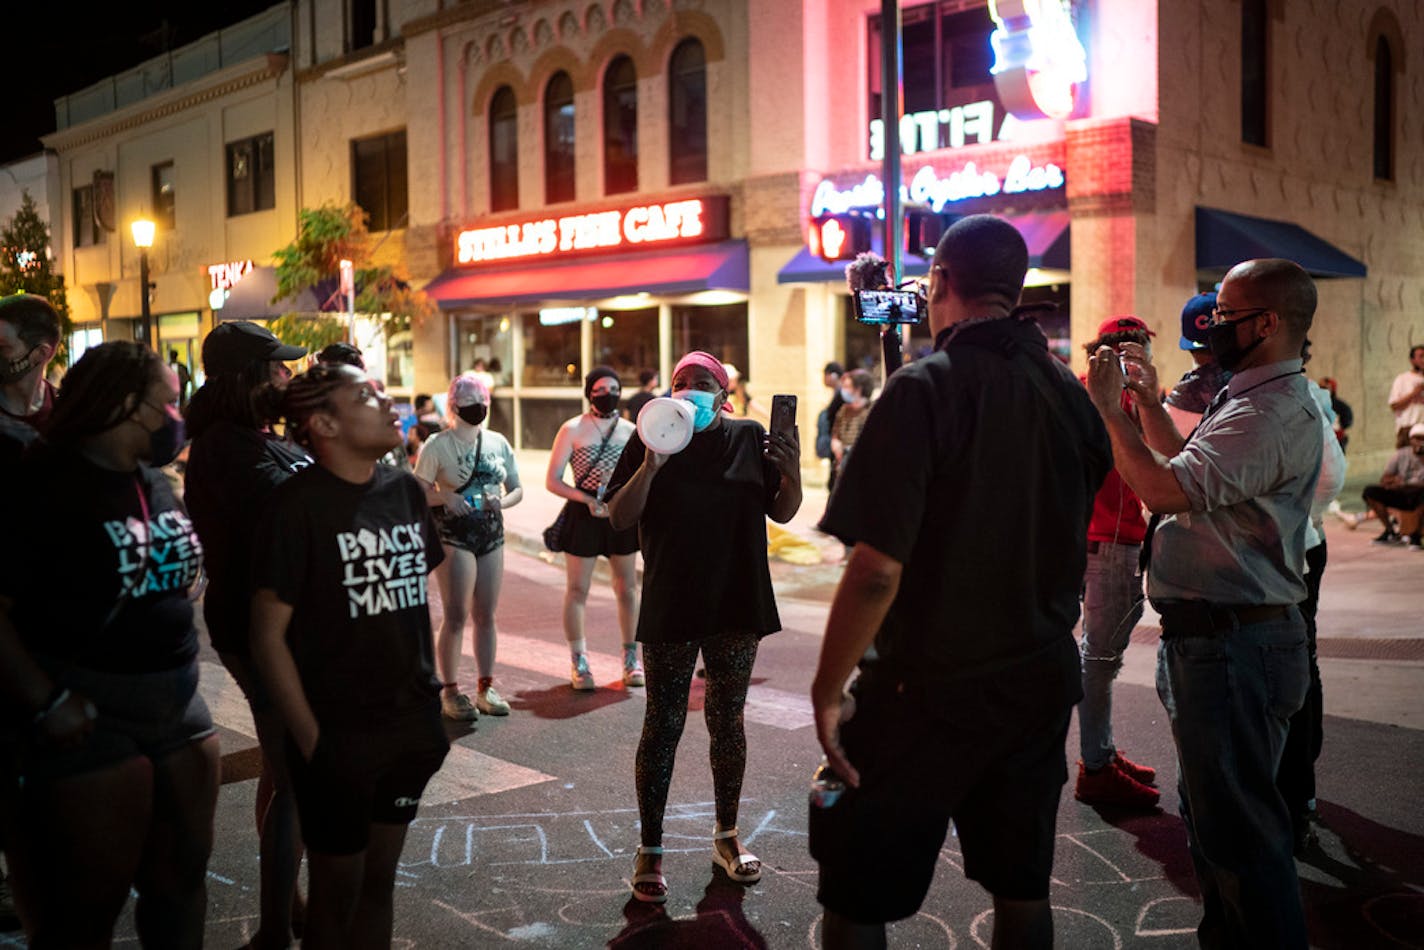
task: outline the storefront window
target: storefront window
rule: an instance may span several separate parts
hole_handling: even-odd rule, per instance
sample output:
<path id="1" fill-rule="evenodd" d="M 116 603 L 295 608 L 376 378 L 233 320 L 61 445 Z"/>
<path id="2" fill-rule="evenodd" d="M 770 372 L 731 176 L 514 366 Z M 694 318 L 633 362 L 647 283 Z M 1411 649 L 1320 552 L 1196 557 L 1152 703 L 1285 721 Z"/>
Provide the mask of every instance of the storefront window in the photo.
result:
<path id="1" fill-rule="evenodd" d="M 524 350 L 524 363 L 521 384 L 526 387 L 580 386 L 582 377 L 580 362 L 580 323 L 576 320 L 556 323 L 542 319 L 540 313 L 521 313 Z M 527 415 L 524 426 L 528 427 Z"/>
<path id="2" fill-rule="evenodd" d="M 746 303 L 707 307 L 672 307 L 673 341 L 673 360 L 692 350 L 704 350 L 726 363 L 732 363 L 745 372 L 749 364 L 749 353 Z"/>
<path id="3" fill-rule="evenodd" d="M 552 447 L 553 440 L 563 422 L 583 412 L 584 406 L 581 398 L 556 398 L 552 399 L 536 398 L 523 398 L 521 402 L 521 447 L 527 449 L 548 449 Z"/>
<path id="4" fill-rule="evenodd" d="M 632 311 L 600 311 L 593 325 L 593 339 L 592 364 L 612 367 L 619 375 L 625 390 L 635 389 L 638 373 L 644 369 L 657 369 L 659 357 L 658 310 L 654 308 Z"/>
<path id="5" fill-rule="evenodd" d="M 456 372 L 473 370 L 476 360 L 484 360 L 487 371 L 494 376 L 496 388 L 512 385 L 513 352 L 513 338 L 511 318 L 507 315 L 490 316 L 480 315 L 461 315 L 456 317 Z"/>

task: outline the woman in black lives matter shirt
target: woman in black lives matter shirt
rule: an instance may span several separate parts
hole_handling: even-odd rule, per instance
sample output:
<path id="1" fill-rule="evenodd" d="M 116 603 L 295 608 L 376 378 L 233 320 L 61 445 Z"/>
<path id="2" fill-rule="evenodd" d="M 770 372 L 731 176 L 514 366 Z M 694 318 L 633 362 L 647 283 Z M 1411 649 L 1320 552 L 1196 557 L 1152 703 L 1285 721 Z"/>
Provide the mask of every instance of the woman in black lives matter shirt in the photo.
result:
<path id="1" fill-rule="evenodd" d="M 204 546 L 204 562 L 209 582 L 203 600 L 204 620 L 213 648 L 248 700 L 262 754 L 262 769 L 255 795 L 255 816 L 260 839 L 260 925 L 248 944 L 254 950 L 287 946 L 291 940 L 293 911 L 301 854 L 295 803 L 286 771 L 282 723 L 274 705 L 255 674 L 249 650 L 250 606 L 253 590 L 249 574 L 256 523 L 273 488 L 312 462 L 305 450 L 271 432 L 270 422 L 291 373 L 283 363 L 304 356 L 305 348 L 283 344 L 269 330 L 248 321 L 230 321 L 218 325 L 203 341 L 202 356 L 207 379 L 189 403 L 185 416 L 192 439 L 185 474 L 185 501 Z"/>
<path id="2" fill-rule="evenodd" d="M 0 693 L 7 727 L 21 732 L 21 791 L 7 809 L 6 841 L 14 891 L 32 946 L 106 946 L 132 887 L 138 894 L 134 923 L 144 946 L 197 947 L 202 944 L 206 904 L 205 879 L 219 777 L 219 749 L 209 713 L 197 691 L 199 668 L 189 589 L 199 576 L 202 546 L 165 476 L 153 468 L 171 462 L 184 441 L 177 378 L 153 351 L 135 342 L 110 342 L 88 350 L 68 374 L 47 426 L 14 475 L 6 543 L 0 546 Z"/>
<path id="3" fill-rule="evenodd" d="M 437 771 L 448 749 L 440 714 L 427 595 L 427 574 L 442 558 L 442 548 L 419 481 L 377 461 L 402 440 L 392 403 L 362 371 L 341 364 L 319 364 L 289 383 L 282 411 L 292 436 L 313 453 L 318 463 L 287 480 L 272 493 L 254 544 L 252 656 L 288 730 L 288 758 L 308 860 L 310 884 L 304 946 L 316 948 L 390 944 L 394 877 L 405 834 L 429 778 Z"/>

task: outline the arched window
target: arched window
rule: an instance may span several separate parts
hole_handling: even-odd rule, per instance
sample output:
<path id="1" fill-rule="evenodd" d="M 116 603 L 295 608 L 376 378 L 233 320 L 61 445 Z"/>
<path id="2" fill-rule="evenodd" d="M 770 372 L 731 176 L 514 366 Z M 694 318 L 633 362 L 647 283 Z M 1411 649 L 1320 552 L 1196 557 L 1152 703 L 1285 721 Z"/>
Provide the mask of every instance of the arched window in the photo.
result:
<path id="1" fill-rule="evenodd" d="M 669 176 L 671 184 L 679 184 L 704 181 L 707 177 L 707 128 L 705 55 L 701 42 L 693 37 L 680 42 L 672 54 L 669 65 Z"/>
<path id="2" fill-rule="evenodd" d="M 1374 62 L 1374 89 L 1373 164 L 1375 179 L 1389 180 L 1393 178 L 1393 95 L 1394 75 L 1392 53 L 1388 40 L 1382 35 L 1376 39 Z"/>
<path id="3" fill-rule="evenodd" d="M 549 81 L 545 89 L 544 115 L 545 203 L 571 202 L 575 197 L 575 121 L 573 85 L 568 74 L 560 70 Z"/>
<path id="4" fill-rule="evenodd" d="M 612 194 L 635 191 L 638 187 L 638 148 L 637 75 L 632 59 L 624 54 L 613 60 L 605 74 L 603 88 L 603 112 L 605 193 Z"/>
<path id="5" fill-rule="evenodd" d="M 513 90 L 508 86 L 502 86 L 493 95 L 489 109 L 490 201 L 492 211 L 496 212 L 515 209 L 519 206 L 518 181 L 517 104 Z"/>
<path id="6" fill-rule="evenodd" d="M 1241 136 L 1244 143 L 1262 146 L 1268 146 L 1269 45 L 1267 0 L 1242 0 L 1241 55 Z"/>

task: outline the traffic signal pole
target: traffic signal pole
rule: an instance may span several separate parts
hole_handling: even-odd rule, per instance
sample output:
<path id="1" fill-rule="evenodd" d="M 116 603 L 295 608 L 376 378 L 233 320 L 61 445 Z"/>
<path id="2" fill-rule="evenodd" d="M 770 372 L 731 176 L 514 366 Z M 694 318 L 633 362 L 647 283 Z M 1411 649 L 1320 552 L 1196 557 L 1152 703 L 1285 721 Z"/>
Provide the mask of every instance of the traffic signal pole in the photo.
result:
<path id="1" fill-rule="evenodd" d="M 884 186 L 884 245 L 892 286 L 898 287 L 903 275 L 903 210 L 901 202 L 902 153 L 900 139 L 900 119 L 903 112 L 903 73 L 901 61 L 901 20 L 898 0 L 881 0 L 881 55 L 882 77 L 881 111 L 884 128 L 882 179 Z M 884 373 L 886 378 L 903 363 L 902 335 L 908 340 L 909 325 L 885 325 L 881 331 L 881 337 Z"/>

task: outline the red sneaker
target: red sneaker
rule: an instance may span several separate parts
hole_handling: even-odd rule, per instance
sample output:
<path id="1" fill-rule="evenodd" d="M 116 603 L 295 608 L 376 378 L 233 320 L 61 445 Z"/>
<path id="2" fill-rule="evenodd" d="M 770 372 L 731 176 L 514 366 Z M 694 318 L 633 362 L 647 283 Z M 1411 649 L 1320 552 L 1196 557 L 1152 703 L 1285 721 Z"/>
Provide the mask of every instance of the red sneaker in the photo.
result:
<path id="1" fill-rule="evenodd" d="M 1157 807 L 1160 795 L 1158 790 L 1135 780 L 1113 762 L 1095 772 L 1088 772 L 1080 760 L 1078 777 L 1075 788 L 1075 799 L 1091 805 L 1123 807 L 1138 809 L 1151 809 Z"/>
<path id="2" fill-rule="evenodd" d="M 1115 751 L 1112 761 L 1115 765 L 1133 779 L 1145 785 L 1155 785 L 1156 772 L 1153 768 L 1135 763 L 1125 758 L 1119 751 Z"/>

